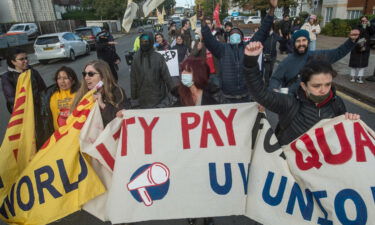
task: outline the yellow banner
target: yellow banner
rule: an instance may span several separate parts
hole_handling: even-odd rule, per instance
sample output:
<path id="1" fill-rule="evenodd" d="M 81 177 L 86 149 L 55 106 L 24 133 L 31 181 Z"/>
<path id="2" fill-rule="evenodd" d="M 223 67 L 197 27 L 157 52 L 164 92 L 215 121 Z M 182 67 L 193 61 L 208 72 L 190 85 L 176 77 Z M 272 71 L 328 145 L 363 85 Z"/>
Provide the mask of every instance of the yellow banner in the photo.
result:
<path id="1" fill-rule="evenodd" d="M 16 88 L 14 109 L 8 124 L 4 139 L 1 146 L 0 153 L 0 196 L 5 196 L 2 194 L 10 191 L 11 186 L 29 163 L 36 151 L 35 142 L 34 113 L 32 89 L 30 77 L 31 77 L 31 70 L 27 70 L 26 72 L 22 73 L 19 77 Z"/>
<path id="2" fill-rule="evenodd" d="M 72 113 L 67 120 L 67 124 L 54 133 L 20 175 L 11 187 L 11 190 L 1 195 L 0 218 L 8 223 L 34 225 L 47 224 L 81 209 L 82 205 L 91 199 L 105 192 L 105 188 L 100 180 L 85 157 L 80 151 L 79 142 L 79 137 L 80 131 L 89 114 L 94 102 L 93 95 L 93 91 L 90 92 L 84 96 L 78 106 Z"/>

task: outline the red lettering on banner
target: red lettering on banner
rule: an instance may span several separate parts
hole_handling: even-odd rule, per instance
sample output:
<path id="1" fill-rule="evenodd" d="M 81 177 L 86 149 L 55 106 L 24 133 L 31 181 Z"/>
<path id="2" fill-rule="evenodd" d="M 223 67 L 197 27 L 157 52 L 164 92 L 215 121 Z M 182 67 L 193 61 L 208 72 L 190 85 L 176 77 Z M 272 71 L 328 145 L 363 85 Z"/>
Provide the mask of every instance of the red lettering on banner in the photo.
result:
<path id="1" fill-rule="evenodd" d="M 138 118 L 144 131 L 144 138 L 145 154 L 152 154 L 152 131 L 159 119 L 159 117 L 154 117 L 149 126 L 146 121 L 143 117 L 140 117 Z"/>
<path id="2" fill-rule="evenodd" d="M 13 113 L 16 112 L 20 107 L 22 105 L 26 102 L 26 96 L 20 96 L 22 97 L 18 97 L 15 103 Z M 15 114 L 12 114 L 12 115 L 13 116 Z"/>
<path id="3" fill-rule="evenodd" d="M 341 148 L 341 152 L 336 154 L 332 154 L 331 150 L 327 143 L 326 136 L 325 136 L 323 128 L 319 128 L 315 130 L 316 137 L 320 148 L 324 156 L 324 159 L 327 163 L 332 164 L 343 164 L 350 160 L 352 156 L 352 149 L 344 128 L 343 123 L 340 123 L 336 125 L 335 124 L 334 128 L 338 137 Z"/>
<path id="4" fill-rule="evenodd" d="M 12 116 L 12 117 L 18 115 L 20 115 L 24 113 L 24 109 L 19 109 L 21 110 L 13 111 Z"/>
<path id="5" fill-rule="evenodd" d="M 200 117 L 199 115 L 195 113 L 188 112 L 186 113 L 181 113 L 181 123 L 182 133 L 183 145 L 183 149 L 190 149 L 190 139 L 189 132 L 190 130 L 195 128 L 199 125 L 200 121 Z M 191 123 L 189 123 L 189 118 L 193 118 L 193 122 Z"/>
<path id="6" fill-rule="evenodd" d="M 85 116 L 87 118 L 90 112 L 90 109 L 88 109 L 78 110 L 79 106 L 84 106 L 90 103 L 89 100 L 85 99 L 83 99 L 78 105 L 74 111 L 72 113 L 73 116 L 78 118 L 82 116 Z M 78 130 L 81 130 L 84 124 L 84 122 L 80 122 L 76 121 L 73 125 L 74 128 Z"/>
<path id="7" fill-rule="evenodd" d="M 14 149 L 13 152 L 16 162 L 17 161 L 18 155 L 18 149 Z"/>
<path id="8" fill-rule="evenodd" d="M 62 134 L 58 131 L 60 130 L 56 130 L 53 134 L 56 140 L 56 143 L 58 141 L 64 136 L 68 134 L 68 131 L 66 131 L 66 132 Z"/>
<path id="9" fill-rule="evenodd" d="M 291 149 L 295 152 L 296 156 L 296 163 L 299 169 L 304 170 L 308 170 L 314 167 L 319 169 L 320 168 L 322 164 L 319 160 L 319 155 L 309 135 L 308 134 L 304 134 L 304 135 L 295 141 L 291 143 Z M 308 151 L 310 152 L 311 156 L 309 156 L 305 159 L 306 163 L 305 160 L 304 162 L 303 155 L 299 149 L 298 150 L 296 144 L 298 140 L 301 140 L 305 145 Z"/>
<path id="10" fill-rule="evenodd" d="M 203 148 L 207 148 L 208 136 L 210 134 L 211 134 L 217 146 L 224 146 L 224 144 L 221 138 L 218 130 L 213 120 L 209 111 L 205 111 L 203 117 L 202 126 L 202 130 L 200 143 L 200 147 Z"/>
<path id="11" fill-rule="evenodd" d="M 360 123 L 356 122 L 354 124 L 354 134 L 356 146 L 356 153 L 357 161 L 360 162 L 366 162 L 366 157 L 364 147 L 368 147 L 374 155 L 375 155 L 375 148 L 374 144 L 371 140 L 364 128 L 362 127 Z"/>
<path id="12" fill-rule="evenodd" d="M 111 169 L 113 172 L 115 160 L 110 153 L 104 144 L 102 143 L 103 144 L 99 144 L 96 148 L 104 160 Z"/>
<path id="13" fill-rule="evenodd" d="M 14 134 L 16 135 L 12 135 L 8 137 L 9 141 L 12 141 L 20 139 L 21 135 L 22 134 Z"/>
<path id="14" fill-rule="evenodd" d="M 128 137 L 127 126 L 131 124 L 135 124 L 135 119 L 133 116 L 132 118 L 126 119 L 123 120 L 122 125 L 122 143 L 121 156 L 126 156 L 127 154 L 127 141 Z"/>
<path id="15" fill-rule="evenodd" d="M 215 110 L 216 113 L 224 123 L 225 125 L 228 141 L 229 145 L 231 146 L 235 146 L 236 144 L 233 127 L 233 120 L 235 115 L 237 111 L 237 109 L 231 109 L 229 114 L 227 118 L 222 111 L 223 110 Z"/>
<path id="16" fill-rule="evenodd" d="M 23 119 L 18 119 L 16 120 L 15 120 L 9 123 L 7 127 L 7 128 L 11 128 L 12 127 L 23 123 Z"/>
<path id="17" fill-rule="evenodd" d="M 117 132 L 116 131 L 113 135 L 114 140 L 118 140 L 120 137 L 121 131 L 121 127 L 120 127 Z"/>

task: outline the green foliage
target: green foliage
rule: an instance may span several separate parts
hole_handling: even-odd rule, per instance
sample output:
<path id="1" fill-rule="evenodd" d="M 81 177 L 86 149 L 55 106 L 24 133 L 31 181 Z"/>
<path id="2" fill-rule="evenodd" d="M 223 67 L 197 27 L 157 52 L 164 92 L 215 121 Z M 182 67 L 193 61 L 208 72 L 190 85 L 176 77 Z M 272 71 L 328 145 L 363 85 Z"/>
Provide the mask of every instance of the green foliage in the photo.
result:
<path id="1" fill-rule="evenodd" d="M 73 20 L 96 20 L 101 18 L 95 14 L 95 10 L 91 9 L 85 9 L 83 10 L 77 10 L 69 11 L 61 15 L 64 20 L 72 19 Z"/>
<path id="2" fill-rule="evenodd" d="M 157 8 L 161 11 L 164 6 L 167 16 L 169 16 L 172 10 L 176 4 L 176 1 L 174 0 L 166 0 Z"/>
<path id="3" fill-rule="evenodd" d="M 359 19 L 352 19 L 350 20 L 346 19 L 342 19 L 334 18 L 336 19 L 332 19 L 331 22 L 327 23 L 322 30 L 322 34 L 330 36 L 342 37 L 346 37 L 349 34 L 350 30 L 357 27 L 359 23 Z M 369 15 L 368 17 L 370 21 L 373 18 L 375 18 L 375 15 Z"/>
<path id="4" fill-rule="evenodd" d="M 101 18 L 104 19 L 120 19 L 123 17 L 126 7 L 126 2 L 122 0 L 93 0 L 93 7 L 95 10 L 95 14 Z"/>

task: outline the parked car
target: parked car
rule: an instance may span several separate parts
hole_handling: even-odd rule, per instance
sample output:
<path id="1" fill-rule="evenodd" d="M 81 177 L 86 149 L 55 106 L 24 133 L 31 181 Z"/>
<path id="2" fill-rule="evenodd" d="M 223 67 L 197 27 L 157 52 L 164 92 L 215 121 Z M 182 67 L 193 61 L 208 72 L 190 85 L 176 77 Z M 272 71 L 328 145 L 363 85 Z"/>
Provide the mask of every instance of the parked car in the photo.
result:
<path id="1" fill-rule="evenodd" d="M 16 24 L 12 25 L 8 32 L 7 31 L 7 35 L 22 33 L 26 33 L 29 39 L 35 38 L 39 35 L 39 31 L 37 25 L 34 23 L 19 23 L 21 24 Z"/>
<path id="2" fill-rule="evenodd" d="M 90 47 L 92 50 L 95 49 L 96 43 L 96 35 L 102 31 L 102 30 L 100 27 L 96 26 L 91 26 L 87 27 L 84 27 L 75 29 L 75 33 L 84 40 L 85 40 L 89 43 Z"/>
<path id="3" fill-rule="evenodd" d="M 253 24 L 260 24 L 261 22 L 261 17 L 257 16 L 250 16 L 250 18 L 249 16 L 245 22 L 244 20 L 245 24 L 250 24 L 248 23 Z"/>
<path id="4" fill-rule="evenodd" d="M 56 33 L 39 36 L 35 41 L 34 46 L 35 54 L 39 62 L 43 64 L 47 64 L 51 59 L 67 58 L 73 61 L 76 59 L 76 56 L 82 55 L 90 53 L 90 46 L 87 41 L 79 37 L 75 34 L 70 32 L 62 32 L 60 33 Z"/>
<path id="5" fill-rule="evenodd" d="M 224 18 L 223 23 L 224 24 L 227 22 L 232 22 L 230 21 L 234 18 L 231 16 L 226 16 L 228 17 Z"/>
<path id="6" fill-rule="evenodd" d="M 248 19 L 248 17 L 246 16 L 237 16 L 233 18 L 233 21 L 242 22 L 246 24 L 246 22 Z"/>

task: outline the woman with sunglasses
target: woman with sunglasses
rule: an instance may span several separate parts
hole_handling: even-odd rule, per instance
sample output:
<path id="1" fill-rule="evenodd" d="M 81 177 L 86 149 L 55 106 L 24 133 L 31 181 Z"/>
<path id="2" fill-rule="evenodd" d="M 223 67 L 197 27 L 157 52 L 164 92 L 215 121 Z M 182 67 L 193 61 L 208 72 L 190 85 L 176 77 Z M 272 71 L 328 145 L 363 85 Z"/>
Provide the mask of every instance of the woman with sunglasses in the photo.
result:
<path id="1" fill-rule="evenodd" d="M 88 63 L 85 67 L 82 73 L 83 77 L 83 81 L 81 82 L 81 86 L 77 92 L 72 105 L 71 111 L 75 109 L 82 97 L 90 90 L 96 87 L 101 80 L 103 84 L 98 90 L 94 96 L 99 105 L 103 121 L 104 127 L 112 120 L 116 117 L 116 113 L 120 110 L 125 108 L 126 109 L 130 109 L 130 102 L 127 98 L 123 89 L 117 84 L 112 75 L 109 65 L 105 61 L 99 60 L 95 60 Z"/>
<path id="2" fill-rule="evenodd" d="M 70 114 L 70 109 L 74 98 L 77 91 L 80 86 L 80 84 L 76 74 L 72 68 L 64 66 L 60 67 L 55 74 L 54 79 L 55 83 L 48 87 L 43 97 L 43 107 L 42 111 L 45 118 L 46 126 L 45 130 L 51 134 L 60 127 L 64 126 L 66 124 L 66 120 Z"/>
<path id="3" fill-rule="evenodd" d="M 5 98 L 8 111 L 12 114 L 15 99 L 16 89 L 18 79 L 19 75 L 29 69 L 31 69 L 31 83 L 33 95 L 34 111 L 35 126 L 36 136 L 36 146 L 38 150 L 41 146 L 46 138 L 43 129 L 43 119 L 41 114 L 42 102 L 42 94 L 46 87 L 45 83 L 38 72 L 29 66 L 29 63 L 26 51 L 18 48 L 10 49 L 7 53 L 7 62 L 8 68 L 7 72 L 2 75 L 1 78 L 2 87 Z"/>

